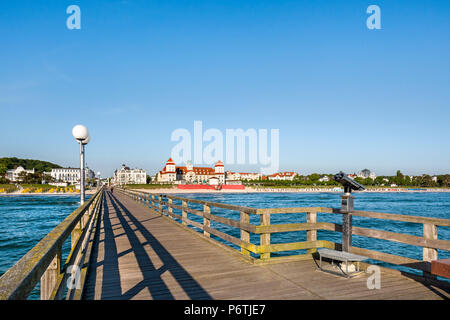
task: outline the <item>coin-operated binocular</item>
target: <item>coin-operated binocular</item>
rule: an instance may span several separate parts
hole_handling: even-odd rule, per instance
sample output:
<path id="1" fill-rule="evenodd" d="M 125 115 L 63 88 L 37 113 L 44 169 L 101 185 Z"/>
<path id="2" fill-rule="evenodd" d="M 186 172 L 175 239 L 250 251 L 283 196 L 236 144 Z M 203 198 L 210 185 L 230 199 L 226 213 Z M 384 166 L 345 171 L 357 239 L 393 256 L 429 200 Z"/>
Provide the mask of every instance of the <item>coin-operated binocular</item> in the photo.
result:
<path id="1" fill-rule="evenodd" d="M 341 213 L 343 214 L 342 235 L 342 251 L 348 252 L 352 244 L 352 215 L 351 213 L 354 209 L 354 198 L 351 194 L 352 191 L 362 191 L 366 188 L 346 175 L 344 172 L 340 171 L 339 173 L 334 176 L 334 180 L 338 182 L 343 185 L 344 189 L 344 195 L 341 196 Z"/>
<path id="2" fill-rule="evenodd" d="M 344 172 L 341 171 L 334 176 L 334 180 L 338 182 L 343 185 L 344 189 L 344 194 L 341 198 L 341 210 L 348 212 L 353 211 L 354 207 L 354 197 L 350 194 L 353 190 L 357 191 L 361 191 L 365 190 L 365 187 L 347 176 Z"/>

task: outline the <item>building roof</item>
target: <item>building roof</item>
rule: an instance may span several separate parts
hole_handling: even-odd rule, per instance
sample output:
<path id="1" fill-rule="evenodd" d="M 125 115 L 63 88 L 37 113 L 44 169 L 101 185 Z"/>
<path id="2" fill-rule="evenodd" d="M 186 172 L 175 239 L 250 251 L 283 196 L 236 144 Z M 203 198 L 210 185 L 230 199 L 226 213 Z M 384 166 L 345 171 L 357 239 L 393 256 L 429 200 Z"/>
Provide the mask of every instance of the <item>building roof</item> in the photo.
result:
<path id="1" fill-rule="evenodd" d="M 215 167 L 220 167 L 218 166 L 224 167 L 224 165 L 222 161 L 220 160 L 216 162 L 218 163 L 215 164 Z"/>
<path id="2" fill-rule="evenodd" d="M 224 174 L 222 173 L 216 173 L 214 169 L 215 168 L 207 167 L 193 167 L 192 170 L 188 170 L 186 166 L 176 166 L 175 168 L 175 172 L 171 171 L 167 171 L 165 166 L 162 171 L 160 171 L 161 174 L 174 173 L 185 174 L 188 172 L 193 172 L 198 175 L 207 175 Z"/>
<path id="3" fill-rule="evenodd" d="M 271 177 L 278 177 L 276 176 L 281 177 L 292 176 L 296 174 L 295 172 L 281 172 L 279 173 L 275 173 L 271 175 L 268 176 Z"/>
<path id="4" fill-rule="evenodd" d="M 168 171 L 167 168 L 168 165 L 175 165 L 175 163 L 172 158 L 169 158 L 164 167 L 160 172 L 160 174 L 176 173 L 181 174 L 185 174 L 188 172 L 193 172 L 198 175 L 204 175 L 225 174 L 223 173 L 216 173 L 214 169 L 215 167 L 219 167 L 224 166 L 223 162 L 220 160 L 216 163 L 214 168 L 212 168 L 210 167 L 192 167 L 192 169 L 188 169 L 187 166 L 177 166 L 175 167 L 175 171 Z"/>

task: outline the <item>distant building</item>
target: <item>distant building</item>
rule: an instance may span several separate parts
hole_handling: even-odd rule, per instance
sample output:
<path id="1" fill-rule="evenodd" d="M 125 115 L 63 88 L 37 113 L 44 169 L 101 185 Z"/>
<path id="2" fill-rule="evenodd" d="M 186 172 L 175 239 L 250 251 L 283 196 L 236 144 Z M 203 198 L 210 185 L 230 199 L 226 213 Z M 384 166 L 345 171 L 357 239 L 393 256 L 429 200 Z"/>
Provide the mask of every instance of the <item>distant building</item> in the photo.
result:
<path id="1" fill-rule="evenodd" d="M 55 181 L 56 182 L 67 183 L 71 185 L 79 182 L 81 178 L 80 172 L 80 168 L 54 168 L 49 172 L 44 172 L 44 174 L 50 175 Z M 87 167 L 85 169 L 85 180 L 95 178 L 95 174 L 92 170 Z"/>
<path id="2" fill-rule="evenodd" d="M 296 172 L 279 172 L 281 173 L 277 173 L 270 175 L 266 176 L 266 179 L 271 180 L 288 180 L 292 181 L 294 178 L 294 177 L 298 175 Z"/>
<path id="3" fill-rule="evenodd" d="M 186 166 L 176 166 L 174 161 L 170 157 L 164 167 L 157 175 L 157 182 L 182 183 L 184 182 L 189 183 L 197 183 L 220 184 L 225 184 L 225 177 L 224 166 L 223 162 L 219 160 L 215 165 L 214 168 L 208 167 L 194 167 L 190 161 L 186 162 Z M 217 180 L 213 179 L 210 178 L 217 178 Z"/>
<path id="4" fill-rule="evenodd" d="M 229 180 L 259 180 L 262 176 L 262 174 L 258 173 L 249 173 L 235 172 L 227 171 L 226 174 L 226 179 Z"/>
<path id="5" fill-rule="evenodd" d="M 146 184 L 146 180 L 147 174 L 145 170 L 141 169 L 131 169 L 124 164 L 123 164 L 120 170 L 115 170 L 114 175 L 114 183 L 119 185 L 126 184 Z"/>
<path id="6" fill-rule="evenodd" d="M 320 182 L 329 182 L 330 180 L 331 179 L 327 176 L 323 176 L 317 180 Z"/>
<path id="7" fill-rule="evenodd" d="M 431 178 L 433 182 L 437 183 L 438 179 L 438 177 L 436 176 L 434 176 Z"/>
<path id="8" fill-rule="evenodd" d="M 31 170 L 27 170 L 20 166 L 18 168 L 12 169 L 6 171 L 6 179 L 10 180 L 12 182 L 17 182 L 21 181 L 21 177 L 20 179 L 19 175 L 24 172 L 27 174 L 33 174 L 35 173 L 35 169 L 34 168 Z"/>
<path id="9" fill-rule="evenodd" d="M 376 174 L 372 172 L 368 169 L 364 169 L 358 173 L 357 177 L 363 178 L 364 179 L 371 178 L 373 180 L 377 178 Z"/>

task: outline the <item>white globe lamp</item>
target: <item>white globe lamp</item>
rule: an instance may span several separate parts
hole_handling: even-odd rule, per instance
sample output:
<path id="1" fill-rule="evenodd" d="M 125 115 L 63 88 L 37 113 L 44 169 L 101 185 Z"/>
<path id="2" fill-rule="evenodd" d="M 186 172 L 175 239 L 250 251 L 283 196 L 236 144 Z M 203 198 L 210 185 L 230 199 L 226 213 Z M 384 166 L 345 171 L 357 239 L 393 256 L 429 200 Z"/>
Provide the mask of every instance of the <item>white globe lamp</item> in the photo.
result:
<path id="1" fill-rule="evenodd" d="M 84 157 L 85 153 L 84 149 L 84 145 L 88 144 L 90 140 L 89 130 L 83 125 L 77 125 L 73 127 L 72 132 L 73 137 L 75 138 L 80 145 L 80 201 L 82 206 L 84 204 L 85 196 L 85 161 Z"/>
<path id="2" fill-rule="evenodd" d="M 86 138 L 80 142 L 84 145 L 87 145 L 90 141 L 90 135 L 88 135 L 87 138 Z"/>
<path id="3" fill-rule="evenodd" d="M 81 141 L 85 140 L 85 139 L 89 138 L 89 134 L 88 130 L 85 126 L 81 125 L 77 125 L 73 127 L 72 132 L 73 135 L 76 140 Z"/>

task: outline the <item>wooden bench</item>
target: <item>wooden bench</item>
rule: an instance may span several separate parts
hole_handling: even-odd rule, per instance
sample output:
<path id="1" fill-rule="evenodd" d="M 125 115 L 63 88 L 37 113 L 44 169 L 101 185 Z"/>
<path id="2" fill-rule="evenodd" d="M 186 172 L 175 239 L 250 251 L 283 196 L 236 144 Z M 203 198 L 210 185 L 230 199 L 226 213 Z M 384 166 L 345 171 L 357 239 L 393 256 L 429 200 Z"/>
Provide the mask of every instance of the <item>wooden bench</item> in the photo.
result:
<path id="1" fill-rule="evenodd" d="M 322 268 L 322 258 L 328 258 L 332 260 L 336 260 L 338 261 L 345 262 L 346 266 L 346 270 L 345 273 L 339 265 L 336 265 L 347 278 L 360 272 L 360 264 L 359 262 L 370 258 L 364 256 L 353 254 L 352 253 L 339 251 L 325 248 L 323 248 L 318 250 L 318 252 L 320 259 L 319 269 L 326 272 L 330 272 Z M 356 271 L 349 273 L 348 268 L 348 261 L 353 262 L 357 262 L 357 267 Z"/>
<path id="2" fill-rule="evenodd" d="M 450 259 L 442 259 L 440 260 L 433 260 L 431 263 L 431 273 L 435 275 L 440 276 L 447 278 L 450 278 Z"/>

